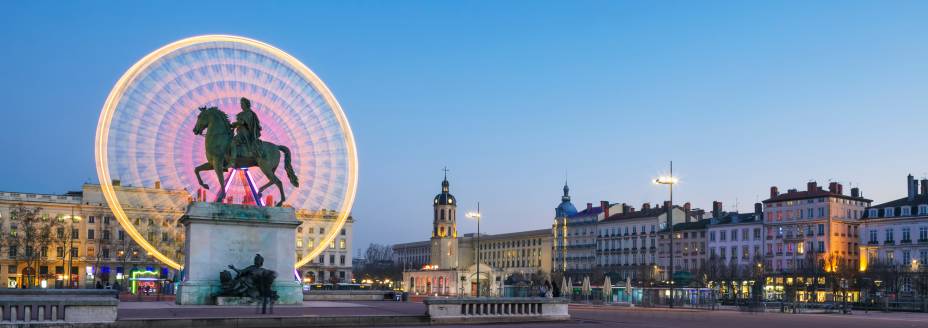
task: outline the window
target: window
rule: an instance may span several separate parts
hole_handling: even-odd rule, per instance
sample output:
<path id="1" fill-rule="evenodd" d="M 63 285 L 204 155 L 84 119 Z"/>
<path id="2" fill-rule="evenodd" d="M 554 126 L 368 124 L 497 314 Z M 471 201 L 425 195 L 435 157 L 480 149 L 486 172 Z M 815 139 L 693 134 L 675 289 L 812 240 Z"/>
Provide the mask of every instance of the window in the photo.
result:
<path id="1" fill-rule="evenodd" d="M 346 257 L 345 255 L 340 255 L 339 262 L 340 265 L 345 265 Z"/>
<path id="2" fill-rule="evenodd" d="M 813 214 L 814 209 L 812 208 L 808 208 L 807 211 L 807 215 L 805 215 L 809 218 L 813 218 L 814 217 Z"/>
<path id="3" fill-rule="evenodd" d="M 325 228 L 321 227 L 319 229 L 319 234 L 324 234 Z"/>
<path id="4" fill-rule="evenodd" d="M 825 227 L 824 224 L 818 224 L 818 235 L 820 236 L 824 235 L 825 231 Z"/>
<path id="5" fill-rule="evenodd" d="M 319 254 L 318 259 L 319 264 L 323 264 L 325 263 L 324 258 L 325 260 L 325 256 L 324 255 L 320 255 Z"/>
<path id="6" fill-rule="evenodd" d="M 910 216 L 911 214 L 911 207 L 909 206 L 903 206 L 902 208 L 901 206 L 900 215 L 903 216 Z"/>
<path id="7" fill-rule="evenodd" d="M 72 235 L 71 238 L 74 239 L 79 239 L 79 229 L 77 228 L 72 228 L 71 235 Z"/>
<path id="8" fill-rule="evenodd" d="M 911 231 L 910 227 L 904 227 L 900 230 L 902 230 L 902 242 L 911 242 L 911 241 L 910 234 L 911 236 L 910 229 Z"/>
<path id="9" fill-rule="evenodd" d="M 110 253 L 109 249 L 105 248 L 102 251 L 102 257 L 107 259 L 110 258 Z"/>
<path id="10" fill-rule="evenodd" d="M 335 264 L 335 256 L 334 254 L 330 254 L 329 257 L 329 263 L 333 265 Z"/>
<path id="11" fill-rule="evenodd" d="M 738 231 L 737 229 L 733 229 L 732 231 L 731 229 L 731 240 L 733 241 L 737 241 L 738 239 Z"/>
<path id="12" fill-rule="evenodd" d="M 64 257 L 65 256 L 64 249 L 63 247 L 57 247 L 56 250 L 56 256 L 60 258 Z"/>
<path id="13" fill-rule="evenodd" d="M 885 237 L 884 242 L 890 243 L 894 241 L 894 233 L 893 229 L 889 228 L 885 230 Z"/>
<path id="14" fill-rule="evenodd" d="M 78 257 L 79 255 L 79 253 L 78 248 L 74 247 L 73 249 L 72 247 L 70 251 L 71 255 L 69 256 L 74 257 Z"/>
<path id="15" fill-rule="evenodd" d="M 335 240 L 331 241 L 329 245 L 329 249 L 334 249 L 335 247 L 335 241 L 333 241 Z"/>
<path id="16" fill-rule="evenodd" d="M 118 234 L 118 238 L 116 238 L 120 241 L 124 241 L 126 236 L 125 233 L 125 231 L 121 230 L 119 230 L 117 236 Z"/>
<path id="17" fill-rule="evenodd" d="M 928 241 L 928 226 L 922 226 L 920 227 L 919 228 L 919 241 Z"/>
<path id="18" fill-rule="evenodd" d="M 918 215 L 928 215 L 928 205 L 924 205 L 924 204 L 918 206 Z"/>
<path id="19" fill-rule="evenodd" d="M 302 248 L 303 246 L 303 240 L 301 238 L 297 238 L 296 241 L 296 247 L 298 248 Z"/>
<path id="20" fill-rule="evenodd" d="M 87 232 L 87 239 L 89 240 L 93 240 L 95 237 L 95 233 L 94 229 L 88 229 Z"/>
<path id="21" fill-rule="evenodd" d="M 710 231 L 709 234 L 709 240 L 711 241 L 715 241 L 716 239 L 715 235 L 716 237 L 715 231 Z"/>
<path id="22" fill-rule="evenodd" d="M 824 253 L 825 251 L 825 245 L 824 241 L 819 241 L 818 244 L 818 252 L 820 253 Z"/>
<path id="23" fill-rule="evenodd" d="M 726 241 L 727 239 L 727 232 L 726 230 L 723 230 L 719 231 L 719 240 L 722 241 Z"/>
<path id="24" fill-rule="evenodd" d="M 875 218 L 879 216 L 878 211 L 878 209 L 869 209 L 868 212 L 868 217 Z"/>
<path id="25" fill-rule="evenodd" d="M 895 216 L 894 212 L 894 208 L 885 208 L 884 211 L 884 216 L 887 217 L 891 217 Z"/>
<path id="26" fill-rule="evenodd" d="M 877 242 L 877 230 L 874 229 L 869 231 L 869 243 L 876 244 Z"/>
<path id="27" fill-rule="evenodd" d="M 10 245 L 12 246 L 8 246 L 8 257 L 12 259 L 17 257 L 18 253 L 18 251 L 17 246 Z"/>
<path id="28" fill-rule="evenodd" d="M 95 216 L 89 216 L 88 219 L 88 223 L 95 223 Z"/>
<path id="29" fill-rule="evenodd" d="M 345 239 L 341 239 L 340 241 L 339 239 L 339 249 L 346 249 L 346 241 Z"/>
<path id="30" fill-rule="evenodd" d="M 102 235 L 102 239 L 105 240 L 109 240 L 111 239 L 111 235 L 110 230 L 103 230 Z"/>
<path id="31" fill-rule="evenodd" d="M 59 228 L 61 227 L 57 228 L 56 235 L 59 240 L 63 240 L 64 238 L 64 228 Z"/>
<path id="32" fill-rule="evenodd" d="M 825 217 L 825 207 L 819 207 L 818 210 L 818 217 L 821 218 Z"/>

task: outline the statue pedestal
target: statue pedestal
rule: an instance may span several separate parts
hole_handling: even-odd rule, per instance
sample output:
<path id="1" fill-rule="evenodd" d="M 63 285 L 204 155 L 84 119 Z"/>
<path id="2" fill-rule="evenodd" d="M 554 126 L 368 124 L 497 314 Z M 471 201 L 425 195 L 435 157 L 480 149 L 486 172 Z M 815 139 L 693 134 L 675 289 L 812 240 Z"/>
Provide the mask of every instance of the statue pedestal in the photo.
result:
<path id="1" fill-rule="evenodd" d="M 295 251 L 295 229 L 300 223 L 296 218 L 293 208 L 267 207 L 258 207 L 228 204 L 196 202 L 189 205 L 185 214 L 179 222 L 184 225 L 186 234 L 185 247 L 184 280 L 179 284 L 176 299 L 176 304 L 189 305 L 216 304 L 216 296 L 220 291 L 219 275 L 222 270 L 229 270 L 228 265 L 233 264 L 238 270 L 252 265 L 255 254 L 261 254 L 264 258 L 263 268 L 277 272 L 277 278 L 272 286 L 279 296 L 277 304 L 302 304 L 302 285 L 294 277 Z"/>

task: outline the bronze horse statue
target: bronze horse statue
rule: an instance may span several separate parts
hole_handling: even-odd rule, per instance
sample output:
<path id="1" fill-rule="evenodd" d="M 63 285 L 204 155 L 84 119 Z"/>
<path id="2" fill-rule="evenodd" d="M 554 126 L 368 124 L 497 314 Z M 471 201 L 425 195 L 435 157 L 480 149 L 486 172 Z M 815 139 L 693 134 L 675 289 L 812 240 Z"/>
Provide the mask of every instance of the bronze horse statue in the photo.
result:
<path id="1" fill-rule="evenodd" d="M 259 140 L 255 155 L 243 145 L 239 145 L 236 153 L 241 155 L 233 159 L 229 157 L 233 146 L 233 130 L 228 115 L 216 107 L 201 107 L 193 131 L 197 135 L 201 135 L 206 129 L 205 151 L 207 162 L 195 168 L 195 173 L 201 188 L 209 189 L 208 185 L 203 182 L 200 175 L 200 171 L 214 170 L 220 185 L 220 190 L 217 196 L 217 202 L 225 198 L 225 192 L 224 187 L 226 183 L 224 173 L 230 168 L 242 168 L 258 166 L 269 181 L 258 189 L 259 194 L 271 186 L 275 185 L 279 188 L 280 199 L 275 206 L 281 206 L 286 199 L 282 183 L 275 173 L 280 161 L 280 153 L 284 153 L 284 166 L 290 183 L 295 187 L 299 186 L 298 179 L 291 164 L 291 154 L 288 147 Z"/>

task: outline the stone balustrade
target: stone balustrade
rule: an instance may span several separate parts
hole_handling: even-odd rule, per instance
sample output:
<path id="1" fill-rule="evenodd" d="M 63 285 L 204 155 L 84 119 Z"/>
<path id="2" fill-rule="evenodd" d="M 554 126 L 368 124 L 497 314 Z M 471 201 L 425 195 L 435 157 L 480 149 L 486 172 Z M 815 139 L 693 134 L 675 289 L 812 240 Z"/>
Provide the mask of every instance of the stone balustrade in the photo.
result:
<path id="1" fill-rule="evenodd" d="M 385 290 L 312 290 L 303 292 L 303 301 L 375 301 L 392 300 L 391 296 L 395 293 L 393 291 Z"/>
<path id="2" fill-rule="evenodd" d="M 427 312 L 433 323 L 469 323 L 543 321 L 552 321 L 569 320 L 568 303 L 565 299 L 531 297 L 525 298 L 478 298 L 468 297 L 466 298 L 428 298 L 423 301 L 427 307 Z"/>
<path id="3" fill-rule="evenodd" d="M 118 301 L 116 291 L 112 290 L 80 289 L 46 289 L 35 288 L 31 289 L 0 289 L 0 325 L 39 324 L 110 324 L 116 322 Z"/>

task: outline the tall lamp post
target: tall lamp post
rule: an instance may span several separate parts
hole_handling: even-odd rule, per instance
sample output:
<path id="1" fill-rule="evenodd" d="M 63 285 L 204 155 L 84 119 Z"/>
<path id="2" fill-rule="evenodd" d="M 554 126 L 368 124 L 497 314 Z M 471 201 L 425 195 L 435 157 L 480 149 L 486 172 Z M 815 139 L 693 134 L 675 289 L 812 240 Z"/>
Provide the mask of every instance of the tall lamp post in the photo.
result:
<path id="1" fill-rule="evenodd" d="M 670 162 L 670 172 L 669 176 L 663 176 L 659 177 L 654 180 L 655 184 L 668 185 L 669 187 L 669 206 L 666 206 L 667 216 L 667 220 L 670 234 L 669 243 L 670 261 L 669 265 L 670 291 L 670 302 L 669 306 L 673 309 L 674 303 L 674 282 L 673 278 L 674 272 L 674 252 L 673 250 L 674 238 L 672 209 L 673 207 L 673 186 L 677 183 L 677 179 L 673 175 L 673 165 L 671 160 Z"/>
<path id="2" fill-rule="evenodd" d="M 476 281 L 477 287 L 476 296 L 480 298 L 480 288 L 481 290 L 480 281 L 480 225 L 481 218 L 480 209 L 480 204 L 481 203 L 477 202 L 477 212 L 467 212 L 466 217 L 474 219 L 477 221 L 476 252 L 477 250 L 476 271 Z"/>

